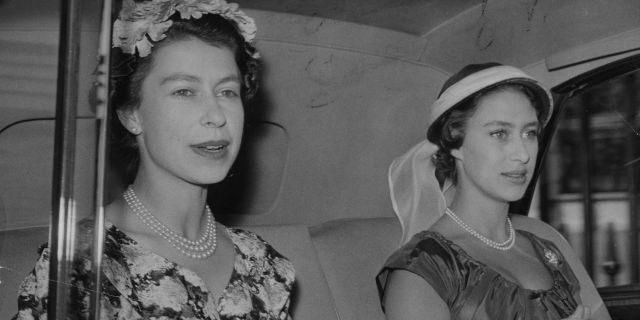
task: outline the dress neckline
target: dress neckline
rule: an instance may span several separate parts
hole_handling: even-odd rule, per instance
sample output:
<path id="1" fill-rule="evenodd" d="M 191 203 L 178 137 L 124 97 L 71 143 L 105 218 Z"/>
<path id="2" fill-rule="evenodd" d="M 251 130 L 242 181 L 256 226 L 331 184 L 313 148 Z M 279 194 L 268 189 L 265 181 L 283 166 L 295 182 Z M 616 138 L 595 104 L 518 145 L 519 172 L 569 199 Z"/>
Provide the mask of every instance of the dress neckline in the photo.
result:
<path id="1" fill-rule="evenodd" d="M 425 230 L 421 233 L 430 234 L 434 238 L 441 242 L 443 242 L 461 256 L 465 258 L 467 262 L 475 264 L 484 270 L 491 273 L 506 283 L 520 290 L 535 294 L 541 294 L 556 291 L 561 287 L 559 276 L 558 267 L 553 265 L 544 259 L 544 247 L 538 237 L 526 231 L 515 229 L 515 232 L 526 237 L 531 243 L 535 251 L 537 256 L 551 276 L 552 280 L 551 286 L 549 288 L 537 289 L 531 289 L 524 287 L 510 278 L 504 276 L 499 272 L 485 263 L 473 257 L 463 248 L 446 237 L 438 231 Z"/>
<path id="2" fill-rule="evenodd" d="M 126 240 L 130 242 L 134 246 L 141 252 L 147 255 L 155 257 L 174 267 L 176 269 L 187 273 L 199 283 L 193 283 L 202 287 L 208 298 L 207 300 L 213 302 L 217 311 L 222 299 L 231 291 L 232 280 L 237 277 L 236 258 L 242 254 L 236 243 L 235 238 L 232 233 L 230 228 L 223 226 L 223 229 L 230 238 L 234 248 L 234 258 L 232 271 L 228 281 L 219 297 L 216 298 L 206 284 L 206 282 L 195 272 L 190 269 L 164 257 L 141 244 L 109 221 L 105 220 L 105 229 L 122 234 Z"/>

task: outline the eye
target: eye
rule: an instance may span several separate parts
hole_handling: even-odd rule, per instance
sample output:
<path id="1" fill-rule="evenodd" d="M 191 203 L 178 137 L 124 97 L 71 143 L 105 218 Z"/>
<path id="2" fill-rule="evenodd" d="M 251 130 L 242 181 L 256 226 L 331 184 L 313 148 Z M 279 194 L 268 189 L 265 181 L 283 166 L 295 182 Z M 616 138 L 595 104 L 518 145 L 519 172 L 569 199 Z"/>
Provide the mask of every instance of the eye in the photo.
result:
<path id="1" fill-rule="evenodd" d="M 192 90 L 188 89 L 179 89 L 174 91 L 173 91 L 172 95 L 179 96 L 185 96 L 183 97 L 193 96 L 194 94 L 194 92 Z"/>
<path id="2" fill-rule="evenodd" d="M 239 95 L 238 91 L 234 89 L 223 89 L 218 92 L 217 96 L 221 97 L 232 98 L 238 97 Z"/>
<path id="3" fill-rule="evenodd" d="M 506 130 L 502 129 L 498 129 L 490 132 L 490 136 L 495 137 L 493 138 L 504 139 L 506 138 L 508 134 Z"/>
<path id="4" fill-rule="evenodd" d="M 540 134 L 539 130 L 535 129 L 537 130 L 529 130 L 524 133 L 525 138 L 531 139 L 534 140 L 538 138 Z"/>

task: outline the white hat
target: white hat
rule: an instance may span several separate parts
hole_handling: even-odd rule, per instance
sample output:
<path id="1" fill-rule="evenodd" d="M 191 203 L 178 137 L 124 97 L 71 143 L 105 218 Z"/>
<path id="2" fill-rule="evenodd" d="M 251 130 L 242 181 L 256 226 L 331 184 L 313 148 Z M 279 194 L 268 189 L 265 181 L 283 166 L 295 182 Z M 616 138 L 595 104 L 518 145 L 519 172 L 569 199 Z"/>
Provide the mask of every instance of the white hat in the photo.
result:
<path id="1" fill-rule="evenodd" d="M 517 68 L 496 63 L 468 65 L 455 74 L 446 81 L 437 99 L 432 106 L 428 123 L 427 140 L 422 141 L 403 155 L 394 160 L 389 169 L 388 176 L 391 200 L 394 210 L 400 221 L 403 232 L 401 244 L 405 243 L 415 234 L 428 228 L 443 215 L 455 192 L 455 186 L 452 181 L 447 180 L 441 187 L 436 177 L 436 168 L 431 159 L 439 148 L 431 142 L 436 141 L 446 113 L 450 110 L 476 95 L 490 89 L 503 84 L 518 84 L 523 85 L 531 89 L 540 107 L 540 113 L 539 118 L 543 125 L 547 124 L 551 117 L 553 103 L 551 93 L 536 80 Z"/>

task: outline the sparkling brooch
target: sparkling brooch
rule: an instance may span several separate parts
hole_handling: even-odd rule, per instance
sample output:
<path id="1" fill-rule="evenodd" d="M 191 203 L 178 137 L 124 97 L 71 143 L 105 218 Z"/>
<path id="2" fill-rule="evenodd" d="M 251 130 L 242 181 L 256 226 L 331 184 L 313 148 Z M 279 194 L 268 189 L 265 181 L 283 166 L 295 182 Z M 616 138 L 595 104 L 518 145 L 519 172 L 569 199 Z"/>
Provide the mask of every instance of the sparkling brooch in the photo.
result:
<path id="1" fill-rule="evenodd" d="M 558 256 L 552 251 L 548 249 L 544 249 L 544 255 L 548 262 L 553 265 L 557 267 L 559 262 L 558 260 Z"/>

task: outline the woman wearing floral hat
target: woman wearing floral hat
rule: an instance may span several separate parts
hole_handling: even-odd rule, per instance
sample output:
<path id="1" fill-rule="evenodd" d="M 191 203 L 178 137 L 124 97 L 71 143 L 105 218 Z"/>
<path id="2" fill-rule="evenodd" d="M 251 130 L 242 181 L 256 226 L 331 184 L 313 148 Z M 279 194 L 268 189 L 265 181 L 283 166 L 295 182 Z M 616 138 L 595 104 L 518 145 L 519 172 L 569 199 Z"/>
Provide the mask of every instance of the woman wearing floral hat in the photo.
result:
<path id="1" fill-rule="evenodd" d="M 113 130 L 118 146 L 130 151 L 136 176 L 123 195 L 105 208 L 106 232 L 102 268 L 101 319 L 289 319 L 290 295 L 294 280 L 294 271 L 291 263 L 257 235 L 250 232 L 226 227 L 215 221 L 212 211 L 206 203 L 208 185 L 219 182 L 226 177 L 239 151 L 244 124 L 244 102 L 253 96 L 257 88 L 258 54 L 252 42 L 256 31 L 253 20 L 238 9 L 237 5 L 218 0 L 163 0 L 141 1 L 125 0 L 113 30 L 113 46 L 122 53 L 116 57 L 112 73 L 113 91 L 112 95 L 115 123 Z M 46 319 L 49 251 L 45 246 L 34 269 L 21 286 L 16 319 Z M 87 318 L 90 292 L 86 290 L 91 266 L 79 262 L 75 269 L 72 308 L 78 318 Z"/>
<path id="2" fill-rule="evenodd" d="M 402 246 L 388 259 L 377 278 L 382 306 L 388 319 L 611 319 L 591 280 L 565 240 L 549 226 L 540 221 L 525 216 L 509 214 L 509 203 L 521 199 L 530 182 L 535 167 L 540 133 L 549 120 L 552 109 L 551 94 L 535 80 L 517 68 L 493 63 L 468 65 L 449 79 L 432 107 L 426 140 L 394 161 L 390 168 L 389 178 L 393 207 L 400 219 L 403 230 Z"/>

